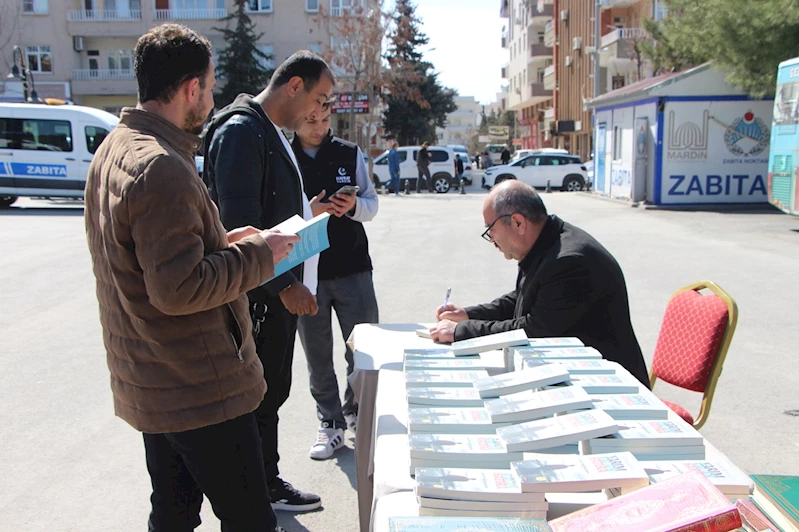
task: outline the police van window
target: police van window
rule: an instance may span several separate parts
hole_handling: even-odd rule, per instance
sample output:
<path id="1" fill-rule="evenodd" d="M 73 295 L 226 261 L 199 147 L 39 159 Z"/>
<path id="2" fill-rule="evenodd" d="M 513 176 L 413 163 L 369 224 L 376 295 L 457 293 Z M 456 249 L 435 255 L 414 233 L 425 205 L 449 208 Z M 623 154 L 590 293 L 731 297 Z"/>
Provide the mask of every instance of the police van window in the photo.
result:
<path id="1" fill-rule="evenodd" d="M 86 143 L 88 151 L 92 154 L 94 154 L 99 146 L 108 134 L 110 132 L 103 128 L 95 126 L 86 126 L 85 131 Z"/>
<path id="2" fill-rule="evenodd" d="M 430 150 L 430 162 L 446 162 L 449 158 L 447 152 L 442 150 Z"/>
<path id="3" fill-rule="evenodd" d="M 23 119 L 0 119 L 0 146 L 13 149 L 69 152 L 73 151 L 73 147 L 70 122 L 57 120 Z"/>
<path id="4" fill-rule="evenodd" d="M 399 157 L 400 162 L 404 162 L 406 161 L 408 156 L 408 152 L 406 151 L 398 151 Z M 415 159 L 415 155 L 414 153 L 414 157 Z"/>

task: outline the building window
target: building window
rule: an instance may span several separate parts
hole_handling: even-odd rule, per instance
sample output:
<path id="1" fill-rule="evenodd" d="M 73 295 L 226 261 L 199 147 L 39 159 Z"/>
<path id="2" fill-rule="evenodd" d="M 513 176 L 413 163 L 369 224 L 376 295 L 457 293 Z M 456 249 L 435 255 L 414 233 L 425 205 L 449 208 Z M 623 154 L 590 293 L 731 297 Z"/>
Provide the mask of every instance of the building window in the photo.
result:
<path id="1" fill-rule="evenodd" d="M 274 44 L 259 44 L 255 46 L 259 51 L 265 54 L 270 57 L 270 59 L 266 59 L 260 56 L 259 55 L 257 59 L 260 66 L 268 70 L 272 70 L 275 68 L 274 53 Z"/>
<path id="2" fill-rule="evenodd" d="M 613 160 L 620 160 L 622 157 L 622 128 L 615 125 L 613 135 Z"/>
<path id="3" fill-rule="evenodd" d="M 247 11 L 251 12 L 270 13 L 273 11 L 272 0 L 247 0 Z"/>
<path id="4" fill-rule="evenodd" d="M 318 12 L 319 10 L 319 0 L 306 0 L 306 11 L 311 12 Z"/>
<path id="5" fill-rule="evenodd" d="M 23 0 L 23 13 L 28 14 L 47 14 L 49 10 L 48 0 Z"/>
<path id="6" fill-rule="evenodd" d="M 132 51 L 128 50 L 110 50 L 108 53 L 108 69 L 114 71 L 125 71 L 129 72 L 132 71 Z"/>
<path id="7" fill-rule="evenodd" d="M 31 72 L 38 73 L 52 73 L 52 63 L 51 46 L 26 46 L 25 48 L 28 68 Z"/>
<path id="8" fill-rule="evenodd" d="M 612 76 L 612 90 L 615 90 L 621 88 L 625 86 L 625 76 L 623 75 L 616 75 Z"/>
<path id="9" fill-rule="evenodd" d="M 342 16 L 344 12 L 353 8 L 362 6 L 362 0 L 330 0 L 330 12 L 332 16 Z"/>

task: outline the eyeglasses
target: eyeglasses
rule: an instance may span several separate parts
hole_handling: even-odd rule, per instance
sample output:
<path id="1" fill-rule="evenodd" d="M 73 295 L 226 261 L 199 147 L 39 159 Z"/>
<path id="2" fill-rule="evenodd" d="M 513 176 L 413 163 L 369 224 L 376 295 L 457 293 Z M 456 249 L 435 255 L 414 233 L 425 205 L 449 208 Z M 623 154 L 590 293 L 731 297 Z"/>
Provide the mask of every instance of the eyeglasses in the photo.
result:
<path id="1" fill-rule="evenodd" d="M 510 213 L 508 214 L 504 214 L 497 217 L 487 228 L 481 236 L 485 240 L 489 242 L 493 242 L 493 238 L 489 234 L 494 225 L 501 219 L 507 217 L 511 217 L 514 213 Z"/>

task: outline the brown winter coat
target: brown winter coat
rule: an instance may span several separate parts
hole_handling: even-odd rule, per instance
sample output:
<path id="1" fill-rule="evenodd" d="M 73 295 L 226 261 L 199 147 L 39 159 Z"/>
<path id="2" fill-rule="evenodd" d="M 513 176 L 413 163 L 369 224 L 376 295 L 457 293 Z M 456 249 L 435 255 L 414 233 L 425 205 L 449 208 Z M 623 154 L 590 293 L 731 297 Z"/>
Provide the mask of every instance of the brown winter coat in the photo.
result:
<path id="1" fill-rule="evenodd" d="M 85 224 L 94 273 L 116 414 L 140 431 L 151 433 L 178 432 L 216 424 L 253 411 L 263 398 L 266 388 L 262 366 L 255 351 L 245 293 L 271 277 L 274 270 L 271 250 L 261 236 L 255 235 L 230 245 L 216 209 L 196 171 L 193 157 L 200 139 L 152 113 L 137 109 L 124 109 L 119 123 L 97 150 L 89 170 L 85 194 Z"/>

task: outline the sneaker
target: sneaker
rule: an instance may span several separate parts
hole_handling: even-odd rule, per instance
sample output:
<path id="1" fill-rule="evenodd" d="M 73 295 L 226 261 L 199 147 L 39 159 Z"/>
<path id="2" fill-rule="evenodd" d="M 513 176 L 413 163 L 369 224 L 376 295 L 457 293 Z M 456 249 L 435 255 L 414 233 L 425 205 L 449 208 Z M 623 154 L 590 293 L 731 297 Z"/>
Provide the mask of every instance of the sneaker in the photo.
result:
<path id="1" fill-rule="evenodd" d="M 356 433 L 357 425 L 357 414 L 345 414 L 344 417 L 347 425 L 347 429 L 348 429 L 354 434 Z"/>
<path id="2" fill-rule="evenodd" d="M 323 422 L 318 430 L 316 442 L 312 447 L 309 454 L 312 459 L 321 460 L 327 459 L 331 457 L 337 449 L 341 448 L 344 444 L 344 431 L 340 428 L 334 428 L 332 424 L 328 422 Z"/>
<path id="3" fill-rule="evenodd" d="M 295 488 L 289 483 L 278 477 L 270 484 L 269 491 L 272 507 L 275 510 L 279 510 L 293 512 L 305 512 L 317 509 L 321 506 L 321 499 L 318 495 L 303 492 Z"/>

